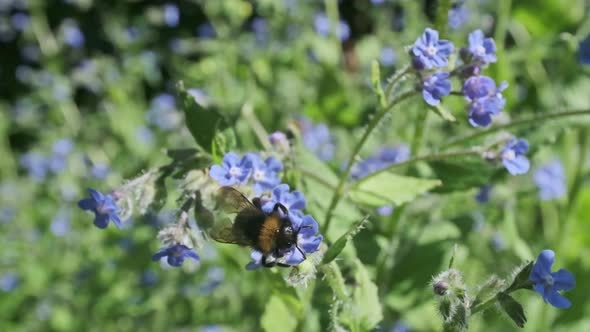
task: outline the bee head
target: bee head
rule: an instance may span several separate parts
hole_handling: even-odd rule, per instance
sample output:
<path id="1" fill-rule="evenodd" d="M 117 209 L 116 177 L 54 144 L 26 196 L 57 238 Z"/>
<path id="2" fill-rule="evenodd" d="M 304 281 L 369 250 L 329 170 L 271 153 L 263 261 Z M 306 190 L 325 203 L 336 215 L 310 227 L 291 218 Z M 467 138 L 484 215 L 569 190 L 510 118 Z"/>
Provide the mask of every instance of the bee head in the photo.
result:
<path id="1" fill-rule="evenodd" d="M 282 226 L 279 230 L 278 242 L 278 246 L 285 249 L 289 248 L 295 244 L 297 240 L 297 234 L 288 218 L 284 218 L 287 220 L 283 222 Z"/>

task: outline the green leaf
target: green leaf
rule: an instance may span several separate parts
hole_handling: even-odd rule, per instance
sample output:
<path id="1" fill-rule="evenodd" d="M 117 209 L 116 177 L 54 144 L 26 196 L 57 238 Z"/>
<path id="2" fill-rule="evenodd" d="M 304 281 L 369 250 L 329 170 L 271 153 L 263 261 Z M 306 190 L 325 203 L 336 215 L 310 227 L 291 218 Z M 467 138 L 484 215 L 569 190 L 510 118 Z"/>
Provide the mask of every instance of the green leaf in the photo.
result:
<path id="1" fill-rule="evenodd" d="M 410 177 L 389 173 L 381 173 L 372 177 L 368 177 L 365 181 L 362 178 L 351 192 L 351 198 L 358 203 L 374 206 L 381 206 L 389 204 L 402 204 L 410 201 L 414 199 L 419 195 L 424 193 L 440 185 L 442 181 L 435 179 L 425 179 Z"/>
<path id="2" fill-rule="evenodd" d="M 477 294 L 473 303 L 472 307 L 484 302 L 489 299 L 493 298 L 498 293 L 505 287 L 505 281 L 494 275 L 492 275 L 485 283 L 478 288 Z"/>
<path id="3" fill-rule="evenodd" d="M 496 295 L 501 307 L 504 311 L 515 323 L 518 327 L 523 328 L 527 320 L 523 309 L 522 305 L 509 295 L 503 292 Z"/>
<path id="4" fill-rule="evenodd" d="M 222 129 L 227 126 L 225 119 L 217 110 L 210 108 L 206 108 L 198 103 L 192 95 L 185 90 L 183 82 L 179 81 L 177 85 L 178 95 L 180 99 L 180 103 L 184 112 L 185 116 L 186 125 L 195 140 L 201 147 L 209 152 L 211 152 L 213 140 L 217 131 Z"/>
<path id="5" fill-rule="evenodd" d="M 445 108 L 441 105 L 440 104 L 435 106 L 430 106 L 428 107 L 443 119 L 447 121 L 454 122 L 456 122 L 456 118 Z"/>
<path id="6" fill-rule="evenodd" d="M 356 264 L 355 278 L 357 285 L 353 294 L 354 303 L 353 316 L 361 331 L 368 331 L 373 329 L 383 318 L 382 308 L 379 299 L 377 286 L 375 284 L 371 279 L 367 270 L 363 264 L 357 259 Z"/>
<path id="7" fill-rule="evenodd" d="M 267 303 L 264 313 L 261 319 L 261 325 L 264 331 L 295 331 L 297 324 L 297 320 L 288 307 L 277 295 L 273 295 Z"/>
<path id="8" fill-rule="evenodd" d="M 233 128 L 229 128 L 222 131 L 216 132 L 214 136 L 211 148 L 211 151 L 213 158 L 214 163 L 221 163 L 224 155 L 229 152 L 235 149 L 237 140 Z"/>
<path id="9" fill-rule="evenodd" d="M 437 178 L 442 181 L 442 186 L 435 189 L 434 192 L 442 193 L 465 190 L 470 188 L 482 186 L 489 183 L 496 170 L 497 169 L 481 158 L 468 157 L 464 157 L 457 160 L 433 161 L 429 163 Z"/>
<path id="10" fill-rule="evenodd" d="M 530 279 L 530 275 L 535 261 L 532 261 L 522 266 L 516 271 L 514 279 L 512 283 L 505 292 L 511 292 L 520 289 L 527 289 L 532 290 L 533 285 Z"/>
<path id="11" fill-rule="evenodd" d="M 369 220 L 368 215 L 358 222 L 352 225 L 348 231 L 342 235 L 338 239 L 334 244 L 329 247 L 325 254 L 323 259 L 322 264 L 327 264 L 334 260 L 342 251 L 345 247 L 348 241 L 354 237 L 363 227 L 365 223 Z"/>
<path id="12" fill-rule="evenodd" d="M 379 101 L 379 103 L 384 109 L 387 105 L 387 103 L 386 99 L 381 83 L 381 77 L 379 64 L 377 60 L 373 60 L 371 66 L 371 81 L 375 92 Z"/>

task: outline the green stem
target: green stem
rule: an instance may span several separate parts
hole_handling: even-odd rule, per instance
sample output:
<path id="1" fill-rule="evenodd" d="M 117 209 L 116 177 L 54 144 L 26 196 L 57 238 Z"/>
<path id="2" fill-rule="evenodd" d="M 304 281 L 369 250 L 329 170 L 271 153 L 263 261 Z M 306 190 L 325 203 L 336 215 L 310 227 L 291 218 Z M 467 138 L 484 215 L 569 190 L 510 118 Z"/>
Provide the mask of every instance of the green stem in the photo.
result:
<path id="1" fill-rule="evenodd" d="M 243 106 L 241 111 L 244 118 L 251 128 L 266 151 L 271 151 L 272 147 L 270 143 L 268 138 L 269 136 L 264 127 L 260 122 L 254 113 L 252 104 L 250 102 L 246 102 Z"/>
<path id="2" fill-rule="evenodd" d="M 439 31 L 440 36 L 442 37 L 446 36 L 447 32 L 448 22 L 448 13 L 451 8 L 452 2 L 451 0 L 440 0 L 439 3 L 439 7 L 437 11 L 435 26 L 436 30 Z"/>
<path id="3" fill-rule="evenodd" d="M 566 216 L 570 217 L 569 216 L 571 210 L 576 200 L 583 182 L 582 180 L 584 171 L 584 164 L 586 160 L 588 153 L 590 141 L 589 134 L 590 136 L 590 130 L 584 129 L 579 131 L 578 136 L 579 140 L 578 149 L 578 158 L 576 166 L 576 170 L 570 191 L 568 193 L 568 202 L 566 210 Z"/>
<path id="4" fill-rule="evenodd" d="M 352 189 L 356 188 L 362 183 L 368 179 L 373 177 L 382 173 L 391 171 L 394 169 L 414 164 L 418 162 L 425 161 L 439 160 L 452 158 L 459 157 L 475 155 L 480 155 L 481 151 L 474 149 L 467 150 L 462 150 L 450 152 L 436 154 L 426 155 L 409 159 L 403 162 L 391 165 L 388 167 L 379 170 L 366 176 L 353 184 Z"/>
<path id="5" fill-rule="evenodd" d="M 428 114 L 431 112 L 425 110 L 419 113 L 415 123 L 414 137 L 411 143 L 411 155 L 414 156 L 418 154 L 423 142 L 424 138 L 424 131 L 427 126 Z"/>
<path id="6" fill-rule="evenodd" d="M 368 138 L 384 116 L 395 106 L 404 100 L 416 94 L 418 92 L 411 90 L 413 91 L 408 91 L 400 95 L 389 103 L 390 104 L 377 113 L 371 120 L 368 125 L 366 130 L 361 138 L 355 146 L 344 171 L 340 178 L 338 185 L 337 185 L 326 213 L 324 229 L 323 230 L 324 234 L 328 234 L 328 232 L 334 210 L 344 193 L 344 187 L 349 177 L 353 165 L 357 157 Z"/>
<path id="7" fill-rule="evenodd" d="M 394 88 L 397 84 L 404 76 L 412 71 L 412 67 L 409 65 L 407 65 L 403 68 L 390 79 L 387 84 L 385 94 L 386 98 L 389 98 Z"/>
<path id="8" fill-rule="evenodd" d="M 451 140 L 442 146 L 441 149 L 445 149 L 457 145 L 492 134 L 499 131 L 515 127 L 531 125 L 552 119 L 564 117 L 584 115 L 590 115 L 590 110 L 587 109 L 583 110 L 575 110 L 563 112 L 549 113 L 525 118 L 513 121 L 507 124 L 497 126 L 484 130 L 474 132 L 474 133 L 457 138 Z"/>

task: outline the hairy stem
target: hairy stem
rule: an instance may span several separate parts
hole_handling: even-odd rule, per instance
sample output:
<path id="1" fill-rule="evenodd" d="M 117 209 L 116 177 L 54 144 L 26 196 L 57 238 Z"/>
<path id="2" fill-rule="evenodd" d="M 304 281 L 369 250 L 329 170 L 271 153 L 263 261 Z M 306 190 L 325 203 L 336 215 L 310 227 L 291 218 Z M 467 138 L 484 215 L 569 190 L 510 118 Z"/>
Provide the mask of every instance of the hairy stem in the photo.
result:
<path id="1" fill-rule="evenodd" d="M 361 138 L 355 146 L 351 155 L 346 165 L 344 172 L 341 176 L 338 184 L 337 185 L 326 213 L 324 229 L 323 230 L 324 234 L 327 234 L 329 229 L 334 210 L 344 193 L 344 187 L 349 177 L 353 165 L 357 157 L 368 138 L 384 116 L 395 106 L 404 100 L 416 94 L 416 91 L 409 91 L 400 95 L 391 101 L 389 105 L 378 112 L 371 120 Z"/>
<path id="2" fill-rule="evenodd" d="M 535 125 L 534 124 L 552 119 L 565 117 L 585 115 L 590 115 L 590 110 L 586 109 L 587 110 L 574 110 L 562 112 L 550 113 L 529 117 L 513 121 L 507 124 L 495 126 L 488 129 L 474 132 L 474 133 L 453 139 L 443 145 L 440 149 L 446 149 L 452 146 L 459 145 L 463 143 L 489 135 L 503 130 L 515 127 Z"/>

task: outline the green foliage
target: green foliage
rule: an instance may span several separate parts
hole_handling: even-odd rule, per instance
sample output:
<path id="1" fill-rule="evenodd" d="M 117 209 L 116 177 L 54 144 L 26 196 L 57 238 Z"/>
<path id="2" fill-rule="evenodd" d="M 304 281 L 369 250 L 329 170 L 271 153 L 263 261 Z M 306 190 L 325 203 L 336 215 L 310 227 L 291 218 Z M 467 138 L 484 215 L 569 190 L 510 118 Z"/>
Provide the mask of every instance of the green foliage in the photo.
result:
<path id="1" fill-rule="evenodd" d="M 351 198 L 358 203 L 365 204 L 372 206 L 380 206 L 393 203 L 396 204 L 403 204 L 412 200 L 418 196 L 440 185 L 442 181 L 434 179 L 423 179 L 405 176 L 385 172 L 365 179 L 361 179 L 351 192 Z"/>

